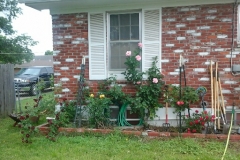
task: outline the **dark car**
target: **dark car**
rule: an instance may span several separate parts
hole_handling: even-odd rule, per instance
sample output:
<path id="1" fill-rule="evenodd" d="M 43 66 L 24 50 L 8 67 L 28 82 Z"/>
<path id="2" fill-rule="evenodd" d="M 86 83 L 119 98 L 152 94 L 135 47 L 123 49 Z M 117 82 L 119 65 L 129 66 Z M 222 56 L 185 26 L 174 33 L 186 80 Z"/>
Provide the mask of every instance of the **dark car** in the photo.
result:
<path id="1" fill-rule="evenodd" d="M 49 66 L 33 66 L 35 67 L 30 67 L 25 69 L 24 71 L 17 75 L 16 74 L 14 79 L 15 85 L 15 90 L 18 92 L 29 92 L 30 95 L 36 95 L 38 90 L 36 84 L 40 83 L 39 82 L 39 81 L 43 81 L 44 86 L 43 89 L 51 87 L 51 78 L 53 75 L 53 67 Z"/>

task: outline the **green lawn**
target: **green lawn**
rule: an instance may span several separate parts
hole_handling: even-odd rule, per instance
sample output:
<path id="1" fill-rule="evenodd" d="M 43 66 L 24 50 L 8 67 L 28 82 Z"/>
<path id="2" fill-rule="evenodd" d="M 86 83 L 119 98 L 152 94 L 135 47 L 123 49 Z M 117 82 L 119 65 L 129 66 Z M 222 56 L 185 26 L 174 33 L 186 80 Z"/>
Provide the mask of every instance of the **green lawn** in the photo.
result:
<path id="1" fill-rule="evenodd" d="M 225 144 L 224 142 L 209 141 L 190 139 L 182 139 L 178 138 L 172 139 L 149 139 L 145 138 L 124 136 L 117 132 L 113 134 L 105 135 L 97 135 L 89 134 L 70 136 L 59 135 L 56 142 L 51 142 L 43 136 L 39 135 L 33 138 L 33 143 L 29 144 L 23 144 L 21 141 L 21 136 L 19 132 L 20 129 L 12 126 L 14 122 L 9 117 L 4 119 L 0 119 L 0 160 L 43 160 L 41 159 L 48 160 L 198 160 L 220 160 L 224 150 Z M 240 159 L 239 149 L 240 145 L 237 143 L 230 142 L 229 148 L 225 157 L 226 160 L 236 160 Z"/>

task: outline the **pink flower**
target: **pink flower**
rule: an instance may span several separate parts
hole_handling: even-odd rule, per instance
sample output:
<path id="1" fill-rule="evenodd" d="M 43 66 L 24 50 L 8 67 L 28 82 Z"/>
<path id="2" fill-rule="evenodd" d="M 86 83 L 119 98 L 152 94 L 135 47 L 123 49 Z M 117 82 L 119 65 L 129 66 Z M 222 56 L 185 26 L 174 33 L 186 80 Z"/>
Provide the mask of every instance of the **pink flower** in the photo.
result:
<path id="1" fill-rule="evenodd" d="M 141 60 L 141 56 L 139 55 L 138 55 L 135 57 L 137 61 L 140 61 Z"/>
<path id="2" fill-rule="evenodd" d="M 131 51 L 127 51 L 126 54 L 126 56 L 131 56 Z"/>
<path id="3" fill-rule="evenodd" d="M 137 84 L 141 84 L 140 80 L 139 82 L 138 80 Z"/>
<path id="4" fill-rule="evenodd" d="M 143 44 L 142 43 L 138 43 L 138 47 L 141 48 L 142 48 Z"/>
<path id="5" fill-rule="evenodd" d="M 153 82 L 152 80 L 153 83 L 158 83 L 158 79 L 157 78 L 153 78 Z"/>

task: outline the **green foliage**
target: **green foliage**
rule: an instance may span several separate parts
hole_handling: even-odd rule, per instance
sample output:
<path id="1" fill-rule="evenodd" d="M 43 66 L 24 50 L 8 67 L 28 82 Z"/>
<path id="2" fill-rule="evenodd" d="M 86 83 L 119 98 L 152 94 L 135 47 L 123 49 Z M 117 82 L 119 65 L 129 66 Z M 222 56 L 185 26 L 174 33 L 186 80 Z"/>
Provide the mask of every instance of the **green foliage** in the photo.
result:
<path id="1" fill-rule="evenodd" d="M 153 118 L 156 116 L 156 110 L 163 106 L 159 103 L 159 99 L 161 95 L 162 91 L 162 87 L 164 83 L 162 80 L 163 76 L 162 75 L 157 67 L 157 57 L 155 57 L 153 58 L 152 67 L 148 69 L 147 73 L 148 77 L 147 80 L 139 85 L 135 86 L 137 87 L 137 91 L 136 96 L 137 97 L 140 99 L 140 102 L 143 112 L 145 108 L 146 109 L 148 110 L 148 117 Z"/>
<path id="2" fill-rule="evenodd" d="M 128 55 L 124 64 L 126 65 L 126 70 L 121 74 L 125 75 L 125 79 L 129 82 L 135 84 L 140 81 L 142 80 L 142 75 L 143 77 L 144 72 L 140 72 L 140 67 L 141 61 L 136 60 L 136 56 L 140 56 L 141 54 L 141 48 L 137 48 L 134 52 L 134 54 L 129 56 Z"/>
<path id="3" fill-rule="evenodd" d="M 96 98 L 92 93 L 87 99 L 88 103 L 87 106 L 89 117 L 89 121 L 90 125 L 91 125 L 97 128 L 104 127 L 108 125 L 109 124 L 110 110 L 109 105 L 112 104 L 110 98 L 105 97 L 105 95 L 101 93 L 98 93 L 96 96 Z"/>
<path id="4" fill-rule="evenodd" d="M 42 111 L 42 115 L 43 114 L 46 116 L 50 116 L 54 115 L 55 110 L 55 106 L 57 103 L 54 96 L 54 92 L 49 92 L 51 93 L 45 94 L 40 95 L 43 97 L 40 103 L 40 107 Z"/>
<path id="5" fill-rule="evenodd" d="M 46 134 L 46 138 L 47 138 L 52 141 L 56 141 L 56 138 L 59 133 L 58 130 L 60 127 L 64 127 L 68 124 L 69 120 L 68 122 L 68 116 L 66 112 L 63 111 L 65 110 L 60 110 L 60 111 L 55 113 L 55 118 L 53 119 L 48 119 L 49 131 L 47 135 Z"/>
<path id="6" fill-rule="evenodd" d="M 18 119 L 21 121 L 18 123 L 18 127 L 21 128 L 20 134 L 21 133 L 22 135 L 22 142 L 25 143 L 30 143 L 32 142 L 31 139 L 34 134 L 38 131 L 36 127 L 35 128 L 36 123 L 39 119 L 40 114 L 41 110 L 39 106 L 40 100 L 41 102 L 42 97 L 41 96 L 37 99 L 34 99 L 35 103 L 36 104 L 32 107 L 28 106 L 25 106 L 25 110 L 26 109 L 23 113 L 19 114 L 18 115 Z"/>
<path id="7" fill-rule="evenodd" d="M 45 55 L 53 55 L 53 51 L 47 50 L 46 52 L 45 50 Z"/>
<path id="8" fill-rule="evenodd" d="M 0 12 L 4 15 L 0 17 L 0 33 L 11 34 L 15 33 L 14 32 L 14 31 L 11 24 L 12 20 L 18 16 L 16 15 L 21 13 L 21 10 L 18 6 L 17 8 L 18 1 L 16 0 L 1 0 L 0 3 Z"/>
<path id="9" fill-rule="evenodd" d="M 125 64 L 126 66 L 126 70 L 121 74 L 125 75 L 126 80 L 131 84 L 135 85 L 137 91 L 135 96 L 130 99 L 130 105 L 132 109 L 133 112 L 138 112 L 143 118 L 145 115 L 145 110 L 147 110 L 147 119 L 149 116 L 152 120 L 156 115 L 156 110 L 163 106 L 159 103 L 159 99 L 161 95 L 163 82 L 162 79 L 163 77 L 158 67 L 157 66 L 158 62 L 157 57 L 153 58 L 152 66 L 148 70 L 146 73 L 140 71 L 140 59 L 136 57 L 139 56 L 141 52 L 141 44 L 138 44 L 139 48 L 136 49 L 133 55 L 131 55 L 127 51 L 126 56 L 127 56 Z M 146 74 L 147 78 L 145 81 L 143 78 L 144 74 L 145 76 Z"/>
<path id="10" fill-rule="evenodd" d="M 37 44 L 38 43 L 31 38 L 31 37 L 24 35 L 16 35 L 16 33 L 13 29 L 11 24 L 12 20 L 18 16 L 16 15 L 21 13 L 21 8 L 17 7 L 18 1 L 16 0 L 1 0 L 0 3 L 0 12 L 4 15 L 0 17 L 0 34 L 1 32 L 0 39 L 0 63 L 4 63 L 21 64 L 26 61 L 28 62 L 32 60 L 34 55 L 29 47 L 29 46 L 33 46 Z"/>
<path id="11" fill-rule="evenodd" d="M 199 96 L 195 89 L 191 87 L 187 86 L 185 87 L 181 87 L 181 98 L 180 97 L 180 87 L 178 86 L 176 86 L 170 85 L 168 89 L 168 97 L 165 98 L 165 101 L 169 103 L 171 106 L 175 107 L 175 112 L 185 111 L 189 106 L 189 105 L 198 101 L 199 100 Z M 176 104 L 180 101 L 181 101 L 185 104 L 180 105 Z"/>
<path id="12" fill-rule="evenodd" d="M 121 106 L 125 103 L 130 101 L 129 100 L 130 96 L 122 91 L 122 86 L 119 85 L 116 81 L 116 77 L 110 77 L 101 82 L 99 82 L 99 92 L 104 94 L 106 97 L 110 98 L 113 103 L 114 104 L 120 106 Z"/>
<path id="13" fill-rule="evenodd" d="M 30 145 L 23 145 L 19 140 L 20 137 L 19 132 L 20 128 L 12 126 L 13 121 L 9 117 L 4 119 L 0 119 L 1 124 L 0 127 L 0 136 L 1 134 L 0 143 L 0 152 L 1 150 L 0 159 L 3 160 L 9 160 L 14 159 L 21 160 L 32 159 L 30 160 L 48 159 L 69 159 L 73 160 L 81 158 L 81 160 L 89 160 L 93 159 L 102 160 L 108 160 L 112 159 L 117 160 L 129 160 L 136 159 L 143 160 L 147 159 L 152 160 L 198 160 L 220 160 L 223 153 L 226 142 L 224 141 L 218 141 L 205 139 L 175 138 L 156 138 L 158 139 L 123 135 L 119 133 L 113 133 L 101 135 L 100 134 L 86 133 L 82 134 L 66 135 L 59 134 L 57 138 L 57 143 L 52 143 L 43 136 L 36 136 L 31 139 L 35 142 Z M 231 141 L 230 140 L 228 149 L 225 158 L 227 160 L 238 160 L 240 156 L 239 150 L 240 143 Z"/>
<path id="14" fill-rule="evenodd" d="M 66 115 L 66 119 L 67 117 L 68 121 L 73 122 L 75 117 L 76 112 L 76 108 L 77 104 L 76 101 L 67 101 L 67 99 L 63 98 L 62 97 L 62 102 L 60 103 L 61 107 L 60 106 L 61 111 L 65 113 Z"/>

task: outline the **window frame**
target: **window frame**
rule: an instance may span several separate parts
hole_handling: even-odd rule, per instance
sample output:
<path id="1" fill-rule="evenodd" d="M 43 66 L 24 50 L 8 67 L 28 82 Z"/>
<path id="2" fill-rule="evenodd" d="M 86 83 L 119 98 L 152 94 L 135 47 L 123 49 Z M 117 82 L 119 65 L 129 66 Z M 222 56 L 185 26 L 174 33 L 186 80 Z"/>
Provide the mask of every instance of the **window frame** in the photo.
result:
<path id="1" fill-rule="evenodd" d="M 110 15 L 115 14 L 125 14 L 138 13 L 139 15 L 139 40 L 121 40 L 117 42 L 121 42 L 137 42 L 142 42 L 142 10 L 129 10 L 125 11 L 122 11 L 106 12 L 106 25 L 107 29 L 106 31 L 107 39 L 106 43 L 107 53 L 106 57 L 107 69 L 107 77 L 112 77 L 110 76 L 116 75 L 118 80 L 124 80 L 125 78 L 123 74 L 120 74 L 125 71 L 120 69 L 118 70 L 110 70 L 110 56 L 111 52 L 110 37 Z M 143 61 L 141 64 L 142 65 Z M 142 68 L 141 66 L 140 68 Z M 137 46 L 136 47 L 137 49 Z"/>

